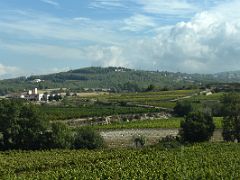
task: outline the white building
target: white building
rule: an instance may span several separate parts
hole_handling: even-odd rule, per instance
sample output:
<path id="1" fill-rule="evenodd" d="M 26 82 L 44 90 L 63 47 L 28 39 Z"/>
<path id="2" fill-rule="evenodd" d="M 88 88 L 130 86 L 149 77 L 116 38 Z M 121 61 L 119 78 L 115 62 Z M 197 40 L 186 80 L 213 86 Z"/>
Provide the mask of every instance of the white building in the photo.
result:
<path id="1" fill-rule="evenodd" d="M 39 83 L 45 80 L 37 79 L 35 79 L 31 82 L 35 83 Z"/>

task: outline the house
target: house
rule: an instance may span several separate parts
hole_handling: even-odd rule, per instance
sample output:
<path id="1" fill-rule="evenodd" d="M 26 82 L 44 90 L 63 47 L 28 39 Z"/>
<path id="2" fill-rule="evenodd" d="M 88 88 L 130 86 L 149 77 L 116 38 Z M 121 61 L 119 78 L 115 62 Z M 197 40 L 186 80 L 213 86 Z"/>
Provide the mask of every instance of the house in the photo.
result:
<path id="1" fill-rule="evenodd" d="M 45 81 L 40 79 L 39 79 L 35 79 L 31 82 L 35 83 L 39 83 Z"/>
<path id="2" fill-rule="evenodd" d="M 201 94 L 199 95 L 203 95 L 208 96 L 214 94 L 208 89 L 199 93 Z"/>

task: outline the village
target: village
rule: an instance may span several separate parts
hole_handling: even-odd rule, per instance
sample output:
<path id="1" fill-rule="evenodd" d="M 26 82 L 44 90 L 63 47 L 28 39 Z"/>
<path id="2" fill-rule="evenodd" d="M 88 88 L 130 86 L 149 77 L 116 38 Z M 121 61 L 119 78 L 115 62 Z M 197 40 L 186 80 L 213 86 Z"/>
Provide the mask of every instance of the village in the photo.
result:
<path id="1" fill-rule="evenodd" d="M 9 94 L 4 98 L 11 99 L 24 99 L 30 101 L 40 102 L 44 102 L 53 101 L 53 100 L 58 101 L 63 98 L 66 94 L 67 93 L 60 93 L 46 92 L 38 91 L 38 88 L 33 88 L 35 89 L 30 90 L 20 93 L 15 93 Z"/>

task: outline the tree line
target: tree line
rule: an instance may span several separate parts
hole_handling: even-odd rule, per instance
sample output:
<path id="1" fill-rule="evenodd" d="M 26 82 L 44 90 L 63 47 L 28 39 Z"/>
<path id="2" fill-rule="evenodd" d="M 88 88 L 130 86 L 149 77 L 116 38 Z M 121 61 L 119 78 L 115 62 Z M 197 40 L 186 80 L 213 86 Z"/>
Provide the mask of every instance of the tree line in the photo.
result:
<path id="1" fill-rule="evenodd" d="M 15 100 L 2 100 L 0 103 L 0 150 L 10 150 L 14 149 L 29 150 L 52 149 L 56 149 L 75 148 L 73 149 L 85 148 L 92 149 L 102 147 L 104 146 L 104 142 L 100 134 L 91 129 L 80 128 L 73 132 L 69 127 L 62 123 L 58 122 L 51 123 L 35 106 L 30 103 L 27 103 L 23 101 Z"/>

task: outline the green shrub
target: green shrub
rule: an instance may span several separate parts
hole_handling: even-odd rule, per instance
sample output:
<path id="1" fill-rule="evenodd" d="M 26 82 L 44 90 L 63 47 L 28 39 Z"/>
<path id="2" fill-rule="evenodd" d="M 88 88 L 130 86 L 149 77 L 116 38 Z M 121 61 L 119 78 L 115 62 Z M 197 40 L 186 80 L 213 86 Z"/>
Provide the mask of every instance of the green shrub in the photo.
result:
<path id="1" fill-rule="evenodd" d="M 179 140 L 179 137 L 171 136 L 173 135 L 169 135 L 159 140 L 158 146 L 161 148 L 166 149 L 172 149 L 181 147 L 182 145 Z"/>
<path id="2" fill-rule="evenodd" d="M 174 113 L 178 116 L 182 117 L 188 115 L 192 110 L 193 112 L 193 108 L 190 102 L 186 101 L 181 101 L 183 102 L 177 102 L 176 106 L 174 108 Z"/>
<path id="3" fill-rule="evenodd" d="M 140 135 L 141 136 L 134 136 L 133 140 L 134 138 L 134 143 L 137 148 L 139 147 L 143 147 L 144 146 L 146 142 L 146 138 L 144 136 Z"/>
<path id="4" fill-rule="evenodd" d="M 240 94 L 238 93 L 230 93 L 225 95 L 224 95 L 222 99 L 223 107 L 223 132 L 222 134 L 225 141 L 233 141 L 238 140 L 236 141 L 240 142 Z"/>
<path id="5" fill-rule="evenodd" d="M 212 116 L 211 116 L 208 114 L 200 112 L 191 112 L 185 119 L 185 121 L 182 121 L 180 126 L 181 128 L 179 133 L 181 137 L 181 139 L 185 142 L 191 142 L 189 143 L 197 142 L 201 142 L 208 141 L 211 137 L 213 134 L 215 127 Z"/>
<path id="6" fill-rule="evenodd" d="M 78 129 L 77 129 L 74 141 L 74 148 L 79 149 L 95 149 L 104 147 L 104 141 L 102 136 L 97 132 L 90 128 L 80 128 Z"/>
<path id="7" fill-rule="evenodd" d="M 50 131 L 45 134 L 45 140 L 46 142 L 42 145 L 46 147 L 44 148 L 51 149 L 67 149 L 72 147 L 73 141 L 73 137 L 71 129 L 66 125 L 62 123 L 58 122 L 56 122 L 51 124 L 51 131 Z"/>

